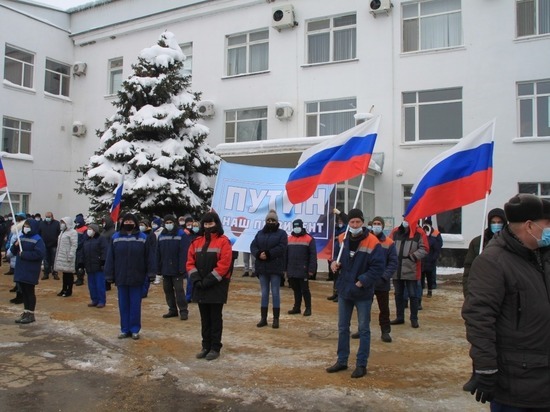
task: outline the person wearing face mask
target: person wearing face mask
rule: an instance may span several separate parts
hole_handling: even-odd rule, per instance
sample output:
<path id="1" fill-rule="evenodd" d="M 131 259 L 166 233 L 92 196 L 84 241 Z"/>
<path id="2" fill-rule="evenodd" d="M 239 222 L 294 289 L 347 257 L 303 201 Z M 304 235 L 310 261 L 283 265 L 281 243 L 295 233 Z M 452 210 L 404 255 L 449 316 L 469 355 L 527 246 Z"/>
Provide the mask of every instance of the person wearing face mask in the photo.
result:
<path id="1" fill-rule="evenodd" d="M 390 322 L 393 325 L 405 324 L 404 308 L 405 310 L 405 302 L 404 295 L 406 289 L 410 300 L 410 320 L 412 328 L 418 328 L 419 324 L 418 320 L 419 300 L 417 284 L 421 277 L 421 261 L 429 252 L 429 247 L 426 233 L 418 226 L 410 227 L 408 222 L 405 219 L 399 226 L 393 229 L 389 236 L 395 243 L 398 259 L 398 266 L 392 277 L 395 291 L 396 318 Z"/>
<path id="2" fill-rule="evenodd" d="M 163 278 L 163 288 L 167 305 L 168 305 L 168 312 L 161 316 L 165 318 L 177 317 L 179 308 L 179 316 L 181 320 L 188 320 L 188 303 L 185 295 L 184 282 L 187 277 L 186 267 L 187 257 L 190 242 L 190 238 L 181 226 L 176 226 L 176 217 L 167 214 L 164 218 L 164 230 L 159 234 L 157 245 L 157 262 L 158 272 Z"/>
<path id="3" fill-rule="evenodd" d="M 87 226 L 86 236 L 82 248 L 82 256 L 84 267 L 88 276 L 88 288 L 91 300 L 87 307 L 104 308 L 106 303 L 106 283 L 105 279 L 104 268 L 108 247 L 108 242 L 106 238 L 99 233 L 99 225 L 92 223 Z"/>
<path id="4" fill-rule="evenodd" d="M 260 281 L 261 291 L 261 317 L 256 326 L 261 327 L 267 326 L 267 320 L 270 290 L 271 290 L 273 314 L 272 328 L 276 329 L 279 328 L 280 307 L 280 286 L 284 271 L 284 262 L 288 241 L 287 235 L 285 231 L 279 228 L 278 214 L 272 209 L 267 213 L 264 226 L 255 236 L 250 246 L 250 251 L 256 258 L 256 273 Z"/>
<path id="5" fill-rule="evenodd" d="M 147 240 L 147 235 L 139 231 L 139 221 L 133 213 L 128 213 L 123 216 L 120 231 L 116 232 L 112 237 L 105 264 L 105 275 L 107 280 L 115 283 L 117 287 L 120 319 L 120 330 L 119 339 L 130 338 L 136 340 L 140 339 L 142 290 L 145 276 L 153 277 L 157 273 L 156 264 L 156 251 Z"/>
<path id="6" fill-rule="evenodd" d="M 39 224 L 35 219 L 27 219 L 24 223 L 22 229 L 22 233 L 10 249 L 10 253 L 16 257 L 14 280 L 19 285 L 22 295 L 24 307 L 24 311 L 19 318 L 15 320 L 16 323 L 25 324 L 31 323 L 35 321 L 35 317 L 34 313 L 36 305 L 35 287 L 38 283 L 42 261 L 45 254 L 45 244 L 38 234 Z"/>
<path id="7" fill-rule="evenodd" d="M 503 206 L 508 224 L 494 236 L 479 256 L 473 261 L 468 278 L 468 287 L 461 314 L 465 322 L 467 339 L 471 346 L 469 353 L 473 361 L 474 373 L 466 388 L 478 402 L 490 402 L 490 411 L 550 411 L 550 337 L 550 272 L 544 268 L 540 249 L 550 245 L 550 203 L 532 194 L 519 194 L 514 196 Z"/>
<path id="8" fill-rule="evenodd" d="M 331 262 L 333 271 L 340 271 L 337 279 L 338 301 L 338 336 L 337 359 L 336 363 L 330 367 L 326 368 L 326 373 L 334 373 L 348 369 L 348 360 L 350 353 L 350 323 L 354 308 L 357 310 L 357 315 L 359 331 L 359 347 L 357 352 L 355 369 L 351 375 L 352 378 L 361 378 L 367 374 L 367 364 L 370 352 L 370 317 L 375 285 L 384 273 L 385 263 L 384 253 L 377 237 L 363 227 L 364 221 L 363 212 L 359 209 L 351 209 L 348 214 L 349 233 L 341 234 L 338 239 L 342 250 L 340 261 Z"/>
<path id="9" fill-rule="evenodd" d="M 106 239 L 108 245 L 110 245 L 111 237 L 116 231 L 115 224 L 110 214 L 103 215 L 102 223 L 102 227 L 100 231 L 100 235 Z M 106 291 L 110 291 L 112 288 L 111 283 L 106 280 L 105 287 Z"/>
<path id="10" fill-rule="evenodd" d="M 191 219 L 190 225 L 186 222 L 186 228 L 185 232 L 189 234 L 190 244 L 198 235 L 200 227 L 200 222 L 191 217 L 186 219 Z M 192 303 L 193 286 L 192 282 L 188 278 L 186 286 L 186 299 L 187 303 Z"/>
<path id="11" fill-rule="evenodd" d="M 423 229 L 426 234 L 428 240 L 429 252 L 421 261 L 421 283 L 419 291 L 418 289 L 419 301 L 419 309 L 422 308 L 422 303 L 423 291 L 427 286 L 427 297 L 432 297 L 435 281 L 437 262 L 441 251 L 442 245 L 441 236 L 437 230 L 433 228 L 431 218 L 424 219 Z"/>
<path id="12" fill-rule="evenodd" d="M 42 238 L 46 247 L 46 252 L 43 264 L 44 270 L 42 280 L 48 280 L 51 272 L 54 280 L 59 280 L 58 273 L 53 269 L 59 235 L 61 231 L 59 221 L 55 220 L 52 212 L 49 211 L 45 213 L 45 219 L 39 222 L 39 234 Z"/>
<path id="13" fill-rule="evenodd" d="M 160 234 L 164 229 L 163 222 L 162 218 L 158 217 L 154 217 L 152 221 L 151 226 L 152 232 L 156 235 L 157 241 Z M 162 281 L 162 276 L 158 274 L 157 274 L 154 279 L 153 284 L 156 285 L 160 284 Z"/>
<path id="14" fill-rule="evenodd" d="M 500 208 L 495 208 L 489 211 L 487 218 L 488 227 L 484 230 L 483 243 L 483 250 L 494 236 L 504 228 L 507 223 L 507 221 L 504 210 Z M 480 251 L 481 235 L 472 238 L 464 262 L 463 283 L 463 295 L 466 296 L 468 288 L 468 281 L 470 269 L 475 258 L 479 255 Z"/>
<path id="15" fill-rule="evenodd" d="M 292 233 L 288 237 L 288 244 L 285 256 L 285 270 L 287 274 L 290 285 L 294 293 L 294 304 L 292 309 L 288 311 L 288 314 L 301 314 L 301 303 L 303 298 L 305 307 L 303 316 L 311 316 L 311 293 L 309 287 L 309 279 L 317 270 L 317 257 L 316 244 L 313 238 L 304 228 L 302 219 L 295 219 L 293 223 Z"/>
<path id="16" fill-rule="evenodd" d="M 74 220 L 70 217 L 65 217 L 60 220 L 60 226 L 61 232 L 58 238 L 58 244 L 54 264 L 54 270 L 58 272 L 62 272 L 62 290 L 56 295 L 63 297 L 70 297 L 72 294 L 74 281 L 74 277 L 76 270 L 76 259 L 78 244 L 78 234 L 74 227 Z"/>
<path id="17" fill-rule="evenodd" d="M 156 249 L 157 245 L 157 239 L 160 232 L 158 234 L 153 231 L 148 218 L 142 217 L 139 221 L 139 231 L 147 236 L 147 241 L 151 247 Z M 142 298 L 147 298 L 151 282 L 148 276 L 146 276 L 144 282 L 142 290 Z"/>
<path id="18" fill-rule="evenodd" d="M 391 279 L 394 272 L 396 271 L 398 263 L 397 254 L 393 240 L 386 236 L 383 231 L 386 223 L 382 217 L 376 216 L 372 222 L 372 232 L 377 238 L 383 250 L 385 258 L 385 267 L 383 275 L 377 282 L 375 286 L 375 294 L 379 309 L 379 324 L 381 331 L 381 339 L 383 342 L 392 343 L 391 333 L 389 300 L 389 294 L 391 287 Z M 359 332 L 352 334 L 352 339 L 359 339 Z"/>
<path id="19" fill-rule="evenodd" d="M 233 257 L 231 242 L 225 235 L 219 216 L 214 212 L 206 212 L 201 219 L 201 229 L 190 245 L 187 258 L 186 269 L 193 284 L 193 301 L 198 304 L 201 320 L 202 350 L 196 354 L 196 358 L 211 361 L 218 358 L 222 347 L 223 319 L 223 307 L 227 300 L 231 274 L 230 270 Z"/>

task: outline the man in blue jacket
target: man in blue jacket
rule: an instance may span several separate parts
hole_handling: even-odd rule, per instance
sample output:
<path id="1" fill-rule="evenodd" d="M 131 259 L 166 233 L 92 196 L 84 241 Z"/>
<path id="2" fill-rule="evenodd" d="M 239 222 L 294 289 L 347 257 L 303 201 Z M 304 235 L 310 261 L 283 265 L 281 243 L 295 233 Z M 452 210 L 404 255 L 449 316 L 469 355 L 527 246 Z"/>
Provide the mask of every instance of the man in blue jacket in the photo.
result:
<path id="1" fill-rule="evenodd" d="M 133 214 L 129 213 L 122 218 L 122 228 L 112 236 L 110 248 L 109 248 L 105 265 L 105 277 L 107 281 L 114 282 L 118 290 L 118 295 L 121 331 L 119 339 L 131 337 L 135 340 L 139 339 L 139 334 L 141 327 L 141 312 L 142 290 L 145 276 L 154 277 L 156 270 L 156 251 L 147 240 L 147 236 L 139 231 L 137 218 Z"/>
<path id="2" fill-rule="evenodd" d="M 188 305 L 184 285 L 184 281 L 187 277 L 186 267 L 188 250 L 190 245 L 190 238 L 185 232 L 183 228 L 176 225 L 176 218 L 171 215 L 164 216 L 164 228 L 158 237 L 157 246 L 157 253 L 159 274 L 163 276 L 163 288 L 168 308 L 168 312 L 162 316 L 165 318 L 177 317 L 179 308 L 179 315 L 181 320 L 188 320 Z"/>
<path id="3" fill-rule="evenodd" d="M 357 309 L 357 313 L 359 328 L 359 345 L 356 362 L 356 368 L 350 377 L 359 378 L 367 375 L 367 364 L 370 351 L 370 315 L 375 285 L 384 272 L 385 264 L 385 257 L 378 239 L 363 226 L 364 222 L 363 212 L 358 209 L 351 209 L 348 214 L 349 233 L 340 235 L 339 240 L 342 249 L 341 260 L 332 262 L 332 270 L 335 272 L 340 270 L 336 287 L 338 291 L 338 337 L 337 360 L 334 365 L 326 369 L 329 374 L 347 369 L 350 350 L 350 322 L 354 307 Z"/>

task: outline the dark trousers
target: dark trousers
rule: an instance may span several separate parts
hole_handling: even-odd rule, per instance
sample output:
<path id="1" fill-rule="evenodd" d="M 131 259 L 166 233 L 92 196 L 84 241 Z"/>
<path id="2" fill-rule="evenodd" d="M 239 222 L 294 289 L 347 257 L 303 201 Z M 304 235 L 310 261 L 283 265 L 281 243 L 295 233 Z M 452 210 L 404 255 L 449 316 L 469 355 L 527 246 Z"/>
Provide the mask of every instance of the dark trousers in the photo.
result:
<path id="1" fill-rule="evenodd" d="M 53 247 L 46 247 L 46 255 L 45 253 L 43 264 L 44 262 L 44 274 L 48 275 L 53 272 L 53 266 L 55 258 L 57 247 L 55 246 Z"/>
<path id="2" fill-rule="evenodd" d="M 434 274 L 435 274 L 433 270 L 423 270 L 421 276 L 421 284 L 422 290 L 424 290 L 427 282 L 427 286 L 428 290 L 430 290 L 434 289 L 435 278 Z"/>
<path id="3" fill-rule="evenodd" d="M 311 309 L 311 292 L 310 292 L 308 279 L 296 278 L 289 278 L 289 283 L 294 293 L 294 309 L 300 309 L 301 307 L 302 297 L 304 301 L 305 307 Z"/>
<path id="4" fill-rule="evenodd" d="M 62 289 L 62 291 L 66 292 L 67 294 L 71 295 L 72 293 L 74 282 L 74 273 L 63 272 L 62 279 L 63 284 Z"/>
<path id="5" fill-rule="evenodd" d="M 215 304 L 199 303 L 198 305 L 201 319 L 202 348 L 219 352 L 223 346 L 221 341 L 223 329 L 223 321 L 222 312 L 224 304 Z"/>
<path id="6" fill-rule="evenodd" d="M 379 323 L 382 332 L 387 332 L 388 334 L 391 330 L 390 321 L 389 298 L 389 291 L 381 291 L 375 290 L 375 294 L 379 309 Z"/>
<path id="7" fill-rule="evenodd" d="M 410 320 L 418 320 L 418 313 L 419 299 L 417 295 L 417 280 L 402 280 L 394 279 L 393 281 L 395 292 L 396 316 L 397 320 L 404 320 L 404 306 L 405 302 L 404 297 L 404 291 L 407 290 L 410 300 Z"/>
<path id="8" fill-rule="evenodd" d="M 18 282 L 19 287 L 22 293 L 24 309 L 29 311 L 34 312 L 36 304 L 35 285 L 26 283 Z"/>
<path id="9" fill-rule="evenodd" d="M 184 280 L 185 276 L 181 275 L 182 276 L 163 276 L 163 289 L 165 294 L 166 302 L 171 313 L 178 313 L 178 308 L 180 313 L 181 314 L 188 314 L 188 305 L 184 288 Z"/>

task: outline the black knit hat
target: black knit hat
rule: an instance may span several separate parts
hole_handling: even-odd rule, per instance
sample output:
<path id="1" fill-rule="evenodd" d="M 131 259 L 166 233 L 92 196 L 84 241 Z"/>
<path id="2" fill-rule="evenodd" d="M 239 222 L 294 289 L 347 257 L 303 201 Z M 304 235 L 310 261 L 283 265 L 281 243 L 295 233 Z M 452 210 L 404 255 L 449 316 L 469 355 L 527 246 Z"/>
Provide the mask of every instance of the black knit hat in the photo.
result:
<path id="1" fill-rule="evenodd" d="M 505 213 L 503 209 L 499 208 L 495 208 L 491 210 L 490 210 L 488 214 L 488 223 L 490 224 L 491 219 L 494 217 L 500 217 L 503 221 L 505 225 L 507 222 L 506 214 Z"/>
<path id="2" fill-rule="evenodd" d="M 385 226 L 385 222 L 383 218 L 379 216 L 375 216 L 377 217 L 374 217 L 372 221 L 374 225 L 374 222 L 380 222 L 382 226 L 383 229 Z"/>
<path id="3" fill-rule="evenodd" d="M 173 222 L 177 222 L 177 220 L 175 216 L 170 214 L 166 214 L 168 215 L 165 215 L 163 221 L 164 219 L 164 222 L 170 221 Z"/>
<path id="4" fill-rule="evenodd" d="M 543 201 L 538 197 L 531 194 L 518 194 L 510 199 L 504 206 L 505 213 L 508 221 L 511 222 L 524 222 L 528 220 L 538 220 L 543 219 Z"/>
<path id="5" fill-rule="evenodd" d="M 293 224 L 293 228 L 300 227 L 298 228 L 303 228 L 303 221 L 300 219 L 296 219 L 295 221 L 294 219 L 292 226 Z"/>
<path id="6" fill-rule="evenodd" d="M 351 209 L 348 213 L 348 221 L 349 221 L 354 218 L 358 218 L 362 220 L 364 223 L 364 217 L 363 213 L 360 209 L 354 208 L 356 209 Z"/>
<path id="7" fill-rule="evenodd" d="M 132 220 L 137 227 L 139 223 L 138 220 L 135 215 L 131 213 L 128 213 L 123 216 L 122 222 L 129 220 Z"/>

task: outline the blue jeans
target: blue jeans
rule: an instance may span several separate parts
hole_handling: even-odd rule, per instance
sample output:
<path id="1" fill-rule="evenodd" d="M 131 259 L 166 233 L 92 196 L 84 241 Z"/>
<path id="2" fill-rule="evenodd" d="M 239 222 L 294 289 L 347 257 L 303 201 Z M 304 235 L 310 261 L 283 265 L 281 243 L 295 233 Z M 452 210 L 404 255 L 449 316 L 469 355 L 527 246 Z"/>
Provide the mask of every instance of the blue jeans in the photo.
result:
<path id="1" fill-rule="evenodd" d="M 370 340 L 371 336 L 370 329 L 370 317 L 371 313 L 372 299 L 362 300 L 356 300 L 344 299 L 340 296 L 338 300 L 338 337 L 337 360 L 339 364 L 347 365 L 350 352 L 350 322 L 354 307 L 357 307 L 357 312 L 359 332 L 359 345 L 356 362 L 356 366 L 366 367 L 370 351 Z"/>
<path id="2" fill-rule="evenodd" d="M 106 291 L 105 276 L 103 271 L 99 271 L 97 272 L 88 273 L 88 287 L 92 303 L 99 304 L 106 304 Z"/>
<path id="3" fill-rule="evenodd" d="M 136 286 L 130 286 L 118 285 L 117 287 L 119 303 L 120 323 L 122 333 L 139 333 L 141 326 L 141 312 L 142 290 L 142 285 Z"/>
<path id="4" fill-rule="evenodd" d="M 418 320 L 418 311 L 419 299 L 417 295 L 418 282 L 415 280 L 400 280 L 394 279 L 393 281 L 395 292 L 396 314 L 397 320 L 404 320 L 404 294 L 406 290 L 410 299 L 410 320 Z"/>
<path id="5" fill-rule="evenodd" d="M 490 404 L 490 411 L 493 412 L 549 412 L 550 408 L 530 408 L 516 407 L 502 404 L 496 401 L 492 401 Z"/>
<path id="6" fill-rule="evenodd" d="M 273 308 L 280 308 L 280 289 L 281 275 L 277 275 L 273 274 L 269 275 L 259 274 L 259 277 L 261 289 L 261 307 L 268 307 L 269 303 L 269 299 L 270 289 L 271 287 L 272 300 Z"/>

